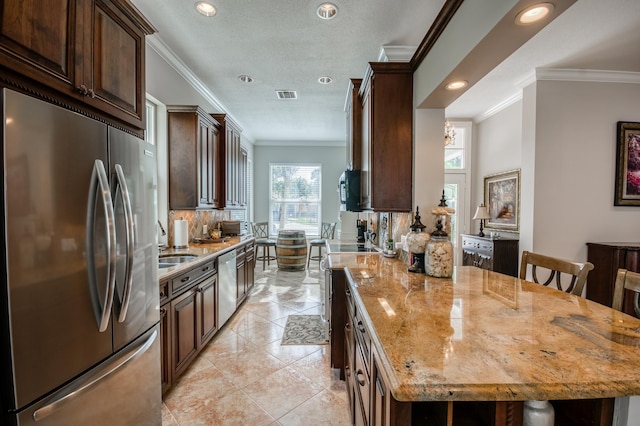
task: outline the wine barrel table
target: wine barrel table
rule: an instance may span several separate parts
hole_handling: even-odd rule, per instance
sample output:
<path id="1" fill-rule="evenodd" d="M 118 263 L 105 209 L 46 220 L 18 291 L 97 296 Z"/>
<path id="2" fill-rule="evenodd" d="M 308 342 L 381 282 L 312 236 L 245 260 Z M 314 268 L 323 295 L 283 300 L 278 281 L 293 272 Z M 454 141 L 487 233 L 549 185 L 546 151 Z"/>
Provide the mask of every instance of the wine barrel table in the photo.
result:
<path id="1" fill-rule="evenodd" d="M 307 250 L 307 244 L 305 231 L 295 230 L 280 230 L 276 242 L 276 257 L 278 268 L 285 270 L 304 270 L 306 266 Z"/>

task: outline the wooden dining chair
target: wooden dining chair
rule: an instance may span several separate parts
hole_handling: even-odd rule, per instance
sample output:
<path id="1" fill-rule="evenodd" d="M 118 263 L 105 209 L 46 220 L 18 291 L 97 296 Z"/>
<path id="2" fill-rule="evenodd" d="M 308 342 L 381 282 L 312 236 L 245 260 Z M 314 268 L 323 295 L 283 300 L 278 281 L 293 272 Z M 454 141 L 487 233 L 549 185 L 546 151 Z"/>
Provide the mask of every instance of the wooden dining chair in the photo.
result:
<path id="1" fill-rule="evenodd" d="M 629 271 L 625 269 L 618 269 L 614 289 L 612 308 L 618 310 L 623 311 L 623 304 L 625 297 L 626 290 L 632 291 L 634 295 L 633 307 L 636 317 L 640 318 L 640 309 L 639 305 L 640 293 L 640 273 Z"/>
<path id="2" fill-rule="evenodd" d="M 270 266 L 270 260 L 276 260 L 275 252 L 276 246 L 276 240 L 270 239 L 268 232 L 268 222 L 259 222 L 257 223 L 252 223 L 253 234 L 256 239 L 255 243 L 256 247 L 256 261 L 262 261 L 262 268 L 265 269 L 265 263 Z M 274 254 L 272 256 L 271 251 L 272 246 L 274 250 Z M 261 254 L 257 249 L 262 248 Z"/>
<path id="3" fill-rule="evenodd" d="M 319 263 L 319 268 L 322 257 L 322 251 L 325 246 L 326 240 L 333 239 L 335 235 L 336 222 L 330 223 L 323 222 L 321 226 L 321 232 L 320 239 L 314 239 L 309 242 L 309 250 L 307 264 L 308 269 L 311 260 L 317 260 Z M 318 255 L 312 255 L 312 251 L 315 246 L 318 250 Z"/>
<path id="4" fill-rule="evenodd" d="M 576 295 L 581 296 L 589 272 L 594 268 L 593 264 L 589 262 L 581 263 L 552 257 L 527 251 L 523 251 L 521 260 L 520 271 L 520 279 L 527 279 L 527 271 L 528 265 L 531 265 L 531 274 L 534 282 L 547 286 L 555 279 L 555 284 L 556 288 L 562 291 Z M 542 270 L 542 274 L 549 274 L 543 282 L 538 276 Z"/>

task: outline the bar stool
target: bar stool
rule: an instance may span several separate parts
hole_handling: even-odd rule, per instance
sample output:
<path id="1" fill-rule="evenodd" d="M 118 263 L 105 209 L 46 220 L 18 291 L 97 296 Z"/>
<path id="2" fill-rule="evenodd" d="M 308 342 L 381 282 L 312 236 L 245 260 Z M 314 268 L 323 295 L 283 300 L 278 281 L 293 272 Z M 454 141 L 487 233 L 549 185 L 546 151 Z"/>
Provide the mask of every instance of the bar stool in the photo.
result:
<path id="1" fill-rule="evenodd" d="M 268 230 L 268 222 L 260 222 L 258 223 L 252 223 L 253 234 L 256 239 L 255 243 L 256 247 L 256 261 L 262 261 L 263 271 L 265 268 L 265 261 L 270 266 L 270 260 L 276 260 L 275 252 L 276 244 L 276 240 L 269 239 Z M 258 248 L 262 247 L 262 253 L 260 256 L 259 253 Z M 274 247 L 274 254 L 271 256 L 271 247 Z"/>
<path id="2" fill-rule="evenodd" d="M 555 258 L 527 251 L 522 252 L 520 271 L 520 279 L 527 280 L 527 266 L 531 265 L 532 278 L 534 282 L 547 286 L 555 279 L 555 285 L 557 289 L 574 295 L 581 296 L 588 274 L 594 267 L 590 262 L 583 263 Z M 542 268 L 545 272 L 549 274 L 546 281 L 542 282 L 538 278 L 538 267 Z M 562 283 L 561 274 L 564 274 L 569 283 Z"/>
<path id="3" fill-rule="evenodd" d="M 317 260 L 319 263 L 319 268 L 322 257 L 322 250 L 326 243 L 326 239 L 332 239 L 334 238 L 336 223 L 327 223 L 323 222 L 321 226 L 321 232 L 320 239 L 314 239 L 309 242 L 309 254 L 307 264 L 307 269 L 309 266 L 310 260 Z M 312 255 L 312 251 L 315 246 L 318 250 L 318 255 Z"/>

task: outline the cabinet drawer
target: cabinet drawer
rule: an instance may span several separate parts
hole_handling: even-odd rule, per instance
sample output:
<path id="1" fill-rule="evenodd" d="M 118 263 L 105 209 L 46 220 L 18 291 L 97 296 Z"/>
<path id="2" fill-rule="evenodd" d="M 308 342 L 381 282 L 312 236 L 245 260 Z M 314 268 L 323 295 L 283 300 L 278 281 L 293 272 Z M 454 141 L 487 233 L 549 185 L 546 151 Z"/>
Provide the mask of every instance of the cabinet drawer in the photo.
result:
<path id="1" fill-rule="evenodd" d="M 169 300 L 169 281 L 164 281 L 159 283 L 159 300 L 161 306 L 165 301 Z"/>
<path id="2" fill-rule="evenodd" d="M 355 366 L 353 374 L 356 392 L 360 397 L 355 399 L 361 401 L 364 418 L 364 424 L 368 424 L 370 404 L 370 378 L 364 363 L 365 356 L 362 352 L 360 346 L 356 343 Z M 357 405 L 355 409 L 357 414 L 358 409 Z"/>
<path id="3" fill-rule="evenodd" d="M 356 311 L 356 315 L 354 317 L 354 324 L 353 326 L 356 337 L 356 346 L 361 345 L 363 353 L 367 372 L 369 367 L 368 364 L 369 357 L 371 344 L 371 339 L 368 331 L 359 315 L 358 311 Z"/>
<path id="4" fill-rule="evenodd" d="M 172 279 L 171 282 L 172 296 L 196 283 L 204 277 L 216 272 L 214 261 L 210 261 L 192 269 Z"/>
<path id="5" fill-rule="evenodd" d="M 477 239 L 470 238 L 466 237 L 463 237 L 463 249 L 473 250 L 479 252 L 493 253 L 494 245 L 492 241 L 488 241 Z"/>

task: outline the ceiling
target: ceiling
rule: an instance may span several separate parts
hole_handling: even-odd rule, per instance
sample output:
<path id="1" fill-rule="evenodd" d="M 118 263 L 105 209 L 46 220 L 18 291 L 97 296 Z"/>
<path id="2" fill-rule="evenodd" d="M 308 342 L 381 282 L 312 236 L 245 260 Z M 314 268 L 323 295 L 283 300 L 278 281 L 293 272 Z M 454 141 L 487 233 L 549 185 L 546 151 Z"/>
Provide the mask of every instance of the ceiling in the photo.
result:
<path id="1" fill-rule="evenodd" d="M 367 62 L 379 62 L 382 46 L 418 46 L 444 4 L 445 0 L 402 0 L 401 7 L 389 0 L 331 0 L 340 10 L 333 20 L 322 20 L 315 14 L 321 0 L 212 0 L 218 11 L 214 17 L 204 17 L 194 10 L 194 0 L 131 0 L 159 32 L 151 37 L 151 44 L 173 53 L 207 88 L 217 101 L 216 107 L 231 115 L 243 129 L 245 136 L 255 143 L 344 143 L 346 132 L 344 106 L 349 78 L 363 78 Z M 637 27 L 640 16 L 640 0 L 578 0 L 577 2 L 446 108 L 446 116 L 454 118 L 477 118 L 519 93 L 521 82 L 537 68 L 575 68 L 640 72 L 640 32 Z M 297 100 L 278 100 L 275 90 L 296 90 Z M 318 84 L 318 77 L 331 76 L 334 83 L 327 85 Z M 241 82 L 237 77 L 244 74 L 255 79 L 249 84 Z"/>

